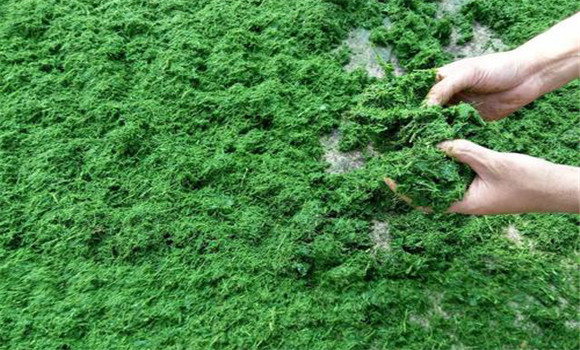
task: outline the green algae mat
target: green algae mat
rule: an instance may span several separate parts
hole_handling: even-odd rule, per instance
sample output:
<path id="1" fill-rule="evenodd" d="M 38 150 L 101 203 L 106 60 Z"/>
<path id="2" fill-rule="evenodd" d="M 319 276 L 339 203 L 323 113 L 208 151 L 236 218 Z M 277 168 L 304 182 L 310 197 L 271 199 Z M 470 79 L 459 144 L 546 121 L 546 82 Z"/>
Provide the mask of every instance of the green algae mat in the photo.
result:
<path id="1" fill-rule="evenodd" d="M 577 216 L 556 214 L 479 217 L 419 213 L 396 198 L 382 181 L 387 172 L 425 185 L 414 197 L 438 210 L 461 194 L 472 173 L 438 153 L 431 146 L 440 135 L 467 137 L 499 151 L 520 152 L 575 166 L 578 160 L 579 86 L 577 81 L 542 98 L 500 122 L 484 125 L 470 106 L 425 109 L 421 107 L 433 68 L 454 60 L 445 48 L 456 35 L 460 44 L 472 41 L 474 22 L 492 29 L 507 46 L 513 48 L 580 9 L 576 0 L 486 0 L 455 3 L 456 11 L 441 11 L 442 3 L 423 0 L 125 0 L 7 0 L 0 2 L 0 349 L 578 349 L 580 288 Z M 345 40 L 355 28 L 367 28 L 373 44 L 390 46 L 407 74 L 395 77 L 388 62 L 381 62 L 386 73 L 382 79 L 370 77 L 362 68 L 346 72 L 350 52 Z M 361 165 L 349 172 L 330 172 L 322 139 L 339 130 L 341 152 L 361 152 Z M 439 171 L 423 176 L 433 163 Z"/>

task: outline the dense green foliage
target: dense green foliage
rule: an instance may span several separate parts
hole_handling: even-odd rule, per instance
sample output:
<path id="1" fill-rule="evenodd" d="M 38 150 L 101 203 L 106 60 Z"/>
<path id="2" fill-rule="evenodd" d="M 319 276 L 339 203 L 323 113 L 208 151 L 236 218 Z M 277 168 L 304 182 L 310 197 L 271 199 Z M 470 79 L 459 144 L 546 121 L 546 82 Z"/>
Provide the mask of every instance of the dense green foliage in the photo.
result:
<path id="1" fill-rule="evenodd" d="M 463 104 L 446 108 L 423 106 L 421 99 L 435 82 L 434 71 L 418 72 L 406 74 L 401 77 L 390 76 L 380 82 L 371 86 L 359 96 L 356 106 L 348 113 L 341 125 L 343 137 L 342 143 L 343 149 L 362 148 L 365 144 L 369 144 L 380 153 L 384 164 L 383 171 L 398 184 L 397 192 L 411 199 L 416 206 L 432 208 L 436 211 L 444 211 L 454 202 L 461 199 L 475 175 L 468 166 L 450 161 L 436 146 L 441 142 L 460 138 L 481 141 L 479 135 L 486 135 L 486 124 L 471 105 Z"/>
<path id="2" fill-rule="evenodd" d="M 437 3 L 428 1 L 322 0 L 119 0 L 8 0 L 0 2 L 0 315 L 0 348 L 13 349 L 442 349 L 468 347 L 478 349 L 520 348 L 577 349 L 579 288 L 576 216 L 567 215 L 524 215 L 481 218 L 418 213 L 396 199 L 383 183 L 386 159 L 370 156 L 364 168 L 345 174 L 328 174 L 320 140 L 362 108 L 368 91 L 381 91 L 392 81 L 368 78 L 363 71 L 344 72 L 349 52 L 341 43 L 352 29 L 361 25 L 373 30 L 373 40 L 392 44 L 405 69 L 428 69 L 451 60 L 442 47 L 447 41 L 452 24 L 476 19 L 497 30 L 510 45 L 516 45 L 578 9 L 576 0 L 485 1 L 465 6 L 459 18 L 436 19 Z M 522 152 L 567 164 L 577 163 L 578 85 L 577 81 L 541 99 L 507 119 L 490 125 L 479 135 L 497 150 Z M 354 148 L 378 136 L 373 121 L 358 120 L 349 143 Z M 424 91 L 411 93 L 410 120 L 424 116 L 415 110 Z M 427 117 L 467 112 L 462 106 L 449 111 L 431 110 Z M 389 32 L 379 29 L 386 14 L 393 24 Z M 516 227 L 521 238 L 507 239 Z"/>

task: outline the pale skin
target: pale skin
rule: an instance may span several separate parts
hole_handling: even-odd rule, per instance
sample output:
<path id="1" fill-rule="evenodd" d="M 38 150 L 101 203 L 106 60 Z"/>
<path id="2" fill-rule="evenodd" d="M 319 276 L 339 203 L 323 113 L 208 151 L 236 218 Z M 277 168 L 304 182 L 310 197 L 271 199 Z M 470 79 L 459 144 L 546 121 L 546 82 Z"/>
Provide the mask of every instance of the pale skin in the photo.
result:
<path id="1" fill-rule="evenodd" d="M 464 101 L 472 104 L 486 120 L 497 120 L 505 117 L 541 96 L 562 86 L 571 81 L 580 77 L 580 14 L 579 12 L 514 50 L 456 61 L 438 69 L 437 82 L 427 95 L 427 104 L 434 105 L 452 104 Z M 558 164 L 521 154 L 496 152 L 466 140 L 452 140 L 441 143 L 438 147 L 453 159 L 469 165 L 477 175 L 462 200 L 451 205 L 447 212 L 464 214 L 483 215 L 535 212 L 580 212 L 580 168 Z M 393 181 L 386 177 L 385 181 L 395 193 L 397 187 Z M 404 196 L 400 197 L 412 205 L 412 201 Z M 417 208 L 428 212 L 430 208 Z"/>

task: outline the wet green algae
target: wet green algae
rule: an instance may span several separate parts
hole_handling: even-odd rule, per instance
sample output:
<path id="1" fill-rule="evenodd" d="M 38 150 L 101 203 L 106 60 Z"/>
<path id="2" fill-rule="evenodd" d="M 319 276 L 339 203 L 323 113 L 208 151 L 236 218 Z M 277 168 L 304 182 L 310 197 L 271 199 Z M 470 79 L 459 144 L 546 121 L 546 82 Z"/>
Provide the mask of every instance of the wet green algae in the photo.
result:
<path id="1" fill-rule="evenodd" d="M 384 90 L 391 82 L 370 79 L 361 71 L 343 72 L 349 54 L 339 45 L 352 27 L 378 28 L 388 14 L 394 29 L 421 28 L 421 36 L 390 39 L 397 53 L 408 70 L 432 68 L 450 59 L 441 47 L 447 39 L 433 35 L 437 3 L 413 1 L 167 1 L 31 1 L 4 1 L 0 5 L 0 284 L 0 349 L 182 349 L 215 348 L 410 349 L 464 347 L 482 348 L 577 348 L 578 265 L 576 216 L 564 215 L 524 215 L 480 218 L 417 213 L 395 198 L 382 182 L 388 158 L 369 156 L 364 168 L 345 174 L 327 174 L 319 139 L 336 128 L 344 128 L 346 148 L 373 142 L 382 153 L 405 146 L 380 137 L 388 119 L 372 120 L 361 114 L 369 92 Z M 577 163 L 578 82 L 548 95 L 506 120 L 485 127 L 477 136 L 496 150 L 522 152 L 567 164 Z M 540 1 L 485 2 L 464 12 L 497 29 L 510 45 L 516 45 L 578 8 L 575 2 L 558 0 L 547 5 Z M 387 245 L 379 245 L 368 235 L 379 222 L 388 222 Z M 463 107 L 446 111 L 434 110 L 425 116 L 472 115 Z M 523 240 L 518 245 L 504 236 L 509 225 L 516 227 Z M 408 94 L 413 106 L 420 106 L 424 90 Z M 408 113 L 410 120 L 420 120 L 423 114 L 414 107 Z M 400 128 L 395 133 L 412 137 L 414 130 Z M 419 131 L 413 142 L 427 135 Z"/>

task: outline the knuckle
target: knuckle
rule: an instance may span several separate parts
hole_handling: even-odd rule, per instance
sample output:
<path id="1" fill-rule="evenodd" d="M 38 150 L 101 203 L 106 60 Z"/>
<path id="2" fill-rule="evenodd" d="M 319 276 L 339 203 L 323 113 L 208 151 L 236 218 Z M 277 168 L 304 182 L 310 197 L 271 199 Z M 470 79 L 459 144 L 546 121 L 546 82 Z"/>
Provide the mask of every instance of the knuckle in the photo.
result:
<path id="1" fill-rule="evenodd" d="M 473 148 L 473 144 L 466 140 L 460 139 L 453 141 L 453 142 L 451 146 L 452 154 L 457 155 L 465 155 L 471 153 L 471 152 Z"/>

